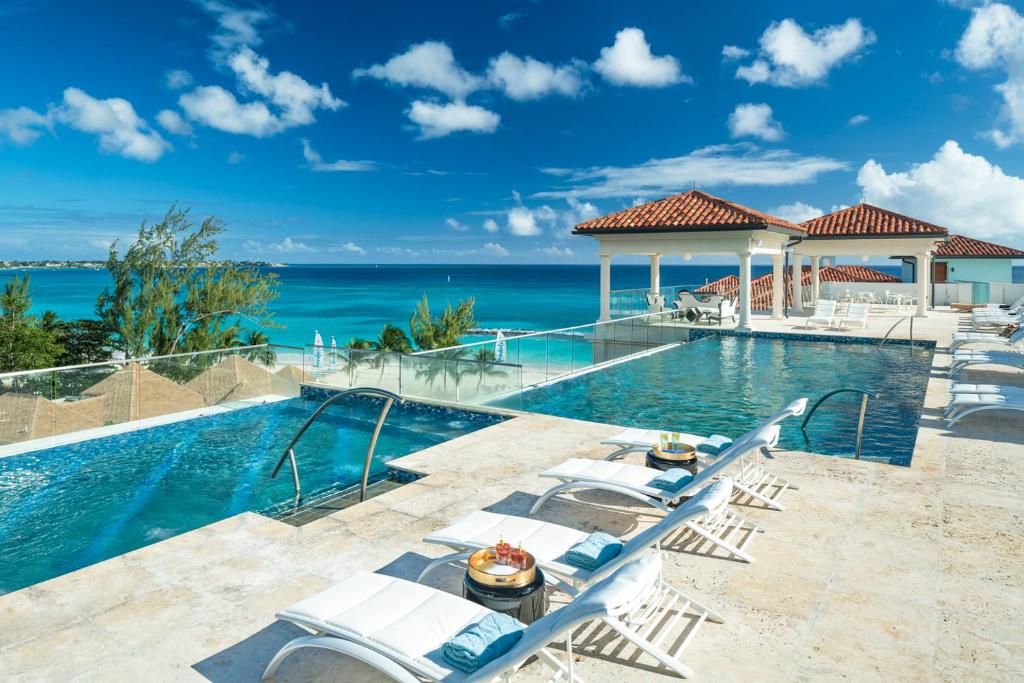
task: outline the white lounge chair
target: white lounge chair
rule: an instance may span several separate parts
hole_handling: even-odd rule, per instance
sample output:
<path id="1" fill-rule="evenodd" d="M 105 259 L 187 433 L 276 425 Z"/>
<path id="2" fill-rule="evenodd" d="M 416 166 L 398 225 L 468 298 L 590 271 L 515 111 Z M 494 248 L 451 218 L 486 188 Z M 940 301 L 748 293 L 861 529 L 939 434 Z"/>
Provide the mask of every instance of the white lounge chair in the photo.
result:
<path id="1" fill-rule="evenodd" d="M 838 328 L 843 329 L 848 325 L 859 325 L 862 329 L 866 329 L 868 318 L 870 312 L 871 304 L 867 303 L 850 303 L 846 314 L 842 317 L 838 319 Z"/>
<path id="2" fill-rule="evenodd" d="M 950 394 L 996 394 L 1008 396 L 1020 396 L 1024 397 L 1024 387 L 1008 385 L 987 384 L 965 383 L 952 383 Z"/>
<path id="3" fill-rule="evenodd" d="M 1019 347 L 1024 337 L 1024 327 L 1021 327 L 1008 337 L 1004 337 L 997 333 L 969 332 L 961 332 L 955 333 L 949 346 L 949 350 L 953 351 L 965 345 L 983 343 L 1011 347 Z"/>
<path id="4" fill-rule="evenodd" d="M 513 673 L 534 655 L 556 672 L 552 679 L 580 680 L 574 675 L 572 633 L 583 623 L 599 620 L 662 664 L 686 678 L 694 673 L 678 659 L 705 621 L 723 622 L 721 617 L 661 581 L 661 555 L 650 555 L 626 564 L 563 607 L 529 625 L 513 649 L 470 675 L 449 666 L 440 653 L 444 643 L 489 615 L 490 610 L 462 598 L 410 581 L 367 572 L 356 573 L 331 587 L 278 613 L 277 617 L 313 632 L 287 643 L 272 659 L 262 678 L 271 678 L 285 658 L 298 649 L 309 647 L 326 649 L 358 659 L 400 683 L 417 683 L 424 680 L 452 683 L 475 681 L 510 680 Z M 668 651 L 660 645 L 681 622 L 687 624 L 687 636 Z M 567 645 L 563 663 L 546 645 L 562 641 Z"/>
<path id="5" fill-rule="evenodd" d="M 947 422 L 947 427 L 951 427 L 957 422 L 968 415 L 981 411 L 992 410 L 1024 411 L 1024 395 L 988 394 L 954 394 L 950 403 L 946 408 L 945 415 Z"/>
<path id="6" fill-rule="evenodd" d="M 667 515 L 660 521 L 631 539 L 622 539 L 623 546 L 619 555 L 596 570 L 590 571 L 568 563 L 564 557 L 570 549 L 587 538 L 590 532 L 530 518 L 480 511 L 473 512 L 451 525 L 424 538 L 424 542 L 446 546 L 455 552 L 432 561 L 421 573 L 418 580 L 422 581 L 436 569 L 447 564 L 465 562 L 472 553 L 494 545 L 496 539 L 503 538 L 520 544 L 532 554 L 545 573 L 554 576 L 560 589 L 572 597 L 579 592 L 581 586 L 601 579 L 622 565 L 648 553 L 651 548 L 659 549 L 666 538 L 676 532 L 689 531 L 719 547 L 740 560 L 753 563 L 753 557 L 745 550 L 761 528 L 728 508 L 732 492 L 732 483 L 727 477 L 709 485 Z"/>
<path id="7" fill-rule="evenodd" d="M 728 468 L 735 468 L 730 474 L 735 488 L 777 510 L 785 509 L 778 501 L 784 491 L 792 487 L 791 483 L 763 469 L 758 459 L 761 448 L 776 444 L 779 436 L 779 426 L 773 425 L 760 429 L 752 438 L 736 443 L 724 451 L 679 491 L 671 492 L 648 485 L 651 481 L 663 472 L 656 469 L 610 461 L 572 458 L 539 475 L 562 481 L 542 494 L 531 508 L 530 513 L 534 513 L 551 497 L 572 489 L 596 489 L 619 493 L 650 505 L 667 513 L 683 498 L 692 495 L 718 475 L 725 475 Z"/>
<path id="8" fill-rule="evenodd" d="M 820 299 L 816 301 L 814 313 L 806 319 L 805 327 L 811 328 L 820 323 L 826 327 L 830 327 L 832 325 L 836 310 L 837 304 L 836 300 L 824 300 Z"/>
<path id="9" fill-rule="evenodd" d="M 1020 369 L 1024 369 L 1024 352 L 992 351 L 958 351 L 954 353 L 952 363 L 950 367 L 950 376 L 955 376 L 964 369 L 976 365 L 997 365 Z"/>

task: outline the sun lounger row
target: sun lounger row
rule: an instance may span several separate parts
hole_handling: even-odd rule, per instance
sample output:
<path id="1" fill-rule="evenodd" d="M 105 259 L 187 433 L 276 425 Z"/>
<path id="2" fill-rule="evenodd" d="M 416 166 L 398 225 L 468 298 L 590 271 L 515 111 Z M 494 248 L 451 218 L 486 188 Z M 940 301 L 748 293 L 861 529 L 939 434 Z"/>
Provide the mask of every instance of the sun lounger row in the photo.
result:
<path id="1" fill-rule="evenodd" d="M 805 326 L 811 328 L 821 325 L 827 328 L 832 327 L 843 329 L 851 325 L 856 325 L 865 330 L 871 305 L 867 303 L 849 303 L 846 314 L 840 317 L 837 313 L 837 301 L 820 299 L 816 302 L 814 312 L 806 319 Z"/>
<path id="2" fill-rule="evenodd" d="M 312 633 L 287 643 L 271 660 L 263 678 L 272 677 L 284 659 L 297 650 L 309 647 L 327 649 L 358 659 L 397 681 L 478 681 L 505 680 L 534 655 L 554 671 L 553 679 L 579 680 L 573 672 L 572 634 L 580 625 L 597 620 L 677 674 L 688 677 L 694 674 L 679 657 L 705 622 L 723 622 L 719 615 L 663 581 L 661 547 L 678 532 L 689 532 L 724 549 L 739 560 L 753 561 L 746 546 L 762 529 L 728 507 L 736 488 L 780 510 L 777 497 L 792 484 L 766 472 L 759 463 L 760 454 L 779 439 L 779 421 L 804 411 L 806 398 L 793 403 L 706 461 L 696 475 L 682 478 L 676 491 L 657 487 L 663 471 L 607 460 L 570 459 L 540 475 L 562 482 L 541 495 L 530 514 L 552 497 L 573 487 L 611 491 L 642 501 L 666 513 L 659 522 L 630 539 L 623 539 L 617 556 L 590 569 L 572 563 L 570 553 L 591 535 L 587 532 L 536 519 L 477 511 L 424 539 L 455 551 L 430 563 L 419 577 L 421 581 L 444 564 L 464 562 L 474 551 L 491 546 L 497 537 L 522 539 L 551 584 L 572 598 L 572 602 L 527 626 L 464 599 L 418 583 L 362 571 L 276 615 Z M 453 664 L 455 646 L 479 645 L 485 633 L 506 645 L 482 667 L 472 670 Z M 684 618 L 688 624 L 685 637 L 670 647 L 662 644 Z M 565 654 L 553 652 L 548 645 L 564 642 Z M 764 484 L 770 480 L 779 493 L 768 492 Z"/>
<path id="3" fill-rule="evenodd" d="M 1024 387 L 984 384 L 962 383 L 954 382 L 950 388 L 951 399 L 945 410 L 945 417 L 947 421 L 947 426 L 951 427 L 966 416 L 978 412 L 995 410 L 1004 411 L 1024 411 Z"/>

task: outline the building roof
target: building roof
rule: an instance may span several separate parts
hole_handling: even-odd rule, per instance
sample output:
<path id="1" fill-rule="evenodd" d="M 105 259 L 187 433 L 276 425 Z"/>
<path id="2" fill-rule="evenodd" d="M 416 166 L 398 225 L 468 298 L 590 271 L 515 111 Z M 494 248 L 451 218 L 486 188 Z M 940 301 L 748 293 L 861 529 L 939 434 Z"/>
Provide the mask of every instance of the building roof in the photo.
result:
<path id="1" fill-rule="evenodd" d="M 884 272 L 858 265 L 842 265 L 819 268 L 819 278 L 821 282 L 857 282 L 898 283 L 900 279 Z M 771 308 L 773 284 L 773 274 L 769 273 L 751 280 L 751 310 L 767 310 Z M 731 298 L 739 297 L 740 284 L 739 279 L 736 275 L 729 275 L 694 290 L 700 293 L 716 293 Z M 802 270 L 801 286 L 811 286 L 811 266 L 804 266 Z M 785 295 L 787 299 L 791 298 L 791 291 Z"/>
<path id="2" fill-rule="evenodd" d="M 613 233 L 705 231 L 752 228 L 780 227 L 797 233 L 804 232 L 801 227 L 784 219 L 696 190 L 685 192 L 586 221 L 575 226 L 574 233 L 583 235 Z"/>
<path id="3" fill-rule="evenodd" d="M 880 237 L 946 236 L 948 232 L 946 228 L 867 204 L 863 203 L 836 211 L 817 218 L 806 221 L 801 224 L 807 234 L 807 238 Z"/>
<path id="4" fill-rule="evenodd" d="M 954 234 L 934 252 L 934 257 L 957 258 L 990 258 L 1013 259 L 1024 259 L 1024 251 L 960 235 Z"/>

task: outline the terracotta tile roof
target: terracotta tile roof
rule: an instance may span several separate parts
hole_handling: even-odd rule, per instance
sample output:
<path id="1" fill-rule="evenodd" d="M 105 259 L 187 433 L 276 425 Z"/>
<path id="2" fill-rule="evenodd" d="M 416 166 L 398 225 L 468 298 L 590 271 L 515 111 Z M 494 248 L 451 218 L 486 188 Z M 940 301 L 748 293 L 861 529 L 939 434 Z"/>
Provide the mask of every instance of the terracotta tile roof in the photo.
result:
<path id="1" fill-rule="evenodd" d="M 947 229 L 942 227 L 864 203 L 836 211 L 817 218 L 806 221 L 801 224 L 806 231 L 808 238 L 851 237 L 887 237 L 937 235 L 948 235 Z"/>
<path id="2" fill-rule="evenodd" d="M 802 233 L 804 228 L 785 220 L 697 190 L 692 190 L 583 222 L 575 226 L 575 234 L 590 234 L 614 232 L 668 232 L 695 231 L 763 226 L 767 225 L 781 227 Z"/>
<path id="3" fill-rule="evenodd" d="M 858 265 L 842 265 L 831 267 L 822 267 L 819 271 L 820 282 L 852 282 L 899 283 L 901 279 L 884 272 Z M 751 280 L 751 300 L 752 310 L 769 310 L 771 306 L 774 274 L 770 273 Z M 737 275 L 728 275 L 695 290 L 701 293 L 717 293 L 730 298 L 739 297 L 740 284 Z M 802 272 L 801 287 L 811 286 L 811 266 L 804 266 Z M 791 292 L 787 292 L 786 298 L 791 299 Z"/>
<path id="4" fill-rule="evenodd" d="M 933 255 L 939 257 L 982 258 L 1013 258 L 1024 259 L 1024 251 L 960 235 L 950 235 L 948 241 L 940 246 Z"/>

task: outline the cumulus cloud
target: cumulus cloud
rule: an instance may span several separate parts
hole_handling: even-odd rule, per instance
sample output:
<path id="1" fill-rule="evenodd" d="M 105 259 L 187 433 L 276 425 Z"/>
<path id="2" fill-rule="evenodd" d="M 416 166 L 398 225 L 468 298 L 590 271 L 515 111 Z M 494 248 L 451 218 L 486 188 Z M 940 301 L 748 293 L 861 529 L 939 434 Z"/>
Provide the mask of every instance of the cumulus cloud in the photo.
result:
<path id="1" fill-rule="evenodd" d="M 225 132 L 263 137 L 273 135 L 283 130 L 281 123 L 265 104 L 260 101 L 242 103 L 230 92 L 219 86 L 201 86 L 179 98 L 178 103 L 191 119 L 197 122 Z"/>
<path id="2" fill-rule="evenodd" d="M 870 118 L 866 115 L 858 114 L 853 116 L 847 121 L 847 125 L 853 127 L 859 126 L 869 122 Z"/>
<path id="3" fill-rule="evenodd" d="M 329 248 L 328 251 L 336 253 L 353 253 L 362 256 L 366 254 L 366 250 L 357 244 L 351 241 L 345 241 L 347 242 L 340 243 Z"/>
<path id="4" fill-rule="evenodd" d="M 780 123 L 773 119 L 773 110 L 768 104 L 760 104 L 746 103 L 737 105 L 729 117 L 728 122 L 729 129 L 732 137 L 753 137 L 772 142 L 780 140 L 786 135 Z"/>
<path id="5" fill-rule="evenodd" d="M 445 224 L 451 229 L 457 232 L 466 232 L 470 230 L 469 226 L 462 223 L 456 219 L 450 217 L 445 220 Z"/>
<path id="6" fill-rule="evenodd" d="M 190 124 L 181 117 L 176 111 L 166 109 L 159 112 L 156 117 L 157 122 L 163 129 L 172 134 L 178 135 L 189 136 L 193 134 L 193 130 Z"/>
<path id="7" fill-rule="evenodd" d="M 336 110 L 346 105 L 344 101 L 333 96 L 326 82 L 314 86 L 295 74 L 285 70 L 275 75 L 269 72 L 269 61 L 244 46 L 228 60 L 228 65 L 236 74 L 241 89 L 245 92 L 257 94 L 266 98 L 280 110 L 280 124 L 285 128 L 312 123 L 314 119 L 313 111 L 319 109 Z"/>
<path id="8" fill-rule="evenodd" d="M 552 257 L 559 257 L 564 258 L 573 256 L 574 252 L 570 248 L 566 247 L 548 246 L 550 247 L 535 248 L 532 253 Z"/>
<path id="9" fill-rule="evenodd" d="M 731 61 L 742 59 L 750 55 L 751 54 L 750 50 L 733 45 L 725 45 L 722 49 L 722 55 L 724 60 Z"/>
<path id="10" fill-rule="evenodd" d="M 254 253 L 272 253 L 283 254 L 310 253 L 316 251 L 304 243 L 296 240 L 290 237 L 285 237 L 282 241 L 267 243 L 254 240 L 248 240 L 242 244 L 244 250 Z"/>
<path id="11" fill-rule="evenodd" d="M 781 205 L 770 209 L 768 213 L 779 217 L 794 223 L 801 223 L 808 220 L 822 216 L 825 212 L 818 208 L 800 201 L 793 202 L 795 203 Z"/>
<path id="12" fill-rule="evenodd" d="M 57 120 L 77 130 L 98 135 L 102 151 L 141 161 L 152 162 L 160 158 L 171 146 L 141 118 L 137 115 L 131 103 L 121 98 L 95 99 L 79 88 L 65 88 L 62 104 L 53 111 Z"/>
<path id="13" fill-rule="evenodd" d="M 889 173 L 874 159 L 867 161 L 858 172 L 857 181 L 861 188 L 863 201 L 938 224 L 958 233 L 1024 246 L 1024 179 L 1008 174 L 982 156 L 965 153 L 956 141 L 951 140 L 944 143 L 931 160 L 911 166 L 909 170 Z"/>
<path id="14" fill-rule="evenodd" d="M 19 108 L 0 109 L 0 140 L 5 138 L 15 145 L 22 146 L 29 145 L 39 138 L 44 130 L 52 129 L 52 121 L 50 116 L 40 114 L 26 107 L 17 107 Z"/>
<path id="15" fill-rule="evenodd" d="M 490 233 L 494 233 L 498 232 L 500 228 L 496 221 L 492 218 L 488 218 L 484 220 L 482 228 L 486 231 Z"/>
<path id="16" fill-rule="evenodd" d="M 483 247 L 483 251 L 487 253 L 501 257 L 506 257 L 510 255 L 510 252 L 499 243 L 495 242 L 486 242 Z"/>
<path id="17" fill-rule="evenodd" d="M 522 58 L 508 52 L 504 52 L 490 61 L 487 76 L 488 82 L 501 89 L 509 98 L 520 101 L 540 99 L 550 94 L 555 93 L 570 97 L 579 95 L 584 85 L 579 64 L 557 66 L 528 57 Z"/>
<path id="18" fill-rule="evenodd" d="M 833 68 L 857 57 L 858 53 L 875 42 L 876 36 L 872 30 L 862 25 L 859 19 L 851 18 L 842 24 L 824 27 L 809 34 L 794 19 L 787 19 L 772 23 L 761 35 L 759 57 L 752 62 L 737 69 L 735 76 L 752 84 L 765 83 L 785 87 L 803 87 L 823 82 Z"/>
<path id="19" fill-rule="evenodd" d="M 318 172 L 347 172 L 370 171 L 376 170 L 377 166 L 374 161 L 360 160 L 356 161 L 339 159 L 333 162 L 324 162 L 321 155 L 312 148 L 308 138 L 302 138 L 300 142 L 304 158 L 312 170 Z"/>
<path id="20" fill-rule="evenodd" d="M 495 131 L 500 122 L 500 116 L 496 113 L 475 105 L 469 105 L 463 102 L 453 102 L 442 104 L 420 100 L 415 100 L 407 112 L 408 118 L 419 127 L 420 132 L 419 139 L 429 139 L 447 136 L 453 132 L 464 131 L 479 133 L 491 133 Z"/>
<path id="21" fill-rule="evenodd" d="M 552 197 L 627 198 L 661 196 L 681 191 L 695 182 L 705 187 L 724 186 L 782 186 L 815 182 L 821 174 L 847 168 L 847 163 L 824 156 L 803 156 L 788 150 L 764 150 L 750 143 L 703 147 L 683 156 L 655 159 L 631 166 L 600 166 L 577 169 L 557 169 L 561 187 L 536 193 L 534 197 L 543 198 Z"/>
<path id="22" fill-rule="evenodd" d="M 1007 80 L 994 87 L 1004 100 L 1000 116 L 1007 126 L 1007 130 L 995 129 L 984 132 L 984 136 L 1002 149 L 1024 139 L 1024 18 L 1013 7 L 996 3 L 979 7 L 973 11 L 971 21 L 960 40 L 955 52 L 956 59 L 965 67 L 972 70 L 999 69 L 1006 73 Z"/>
<path id="23" fill-rule="evenodd" d="M 614 84 L 645 87 L 662 87 L 679 83 L 692 83 L 692 77 L 682 73 L 678 60 L 670 55 L 654 56 L 642 30 L 635 27 L 629 27 L 617 32 L 613 46 L 601 48 L 599 59 L 594 64 L 594 69 L 606 80 Z"/>
<path id="24" fill-rule="evenodd" d="M 507 226 L 510 233 L 516 236 L 533 236 L 541 234 L 541 230 L 532 211 L 522 206 L 518 206 L 508 211 L 507 218 Z"/>
<path id="25" fill-rule="evenodd" d="M 165 72 L 164 77 L 164 83 L 167 88 L 173 90 L 183 89 L 192 85 L 193 81 L 191 73 L 183 69 L 173 69 Z"/>
<path id="26" fill-rule="evenodd" d="M 262 7 L 238 7 L 232 4 L 218 0 L 200 0 L 198 4 L 217 20 L 217 28 L 211 38 L 215 46 L 215 53 L 222 55 L 228 53 L 242 46 L 256 47 L 263 42 L 258 27 L 271 19 L 271 13 Z"/>
<path id="27" fill-rule="evenodd" d="M 412 46 L 406 52 L 393 56 L 386 63 L 373 65 L 365 69 L 357 69 L 352 72 L 354 77 L 370 77 L 397 85 L 416 87 L 435 90 L 445 94 L 454 99 L 461 99 L 483 86 L 484 80 L 458 65 L 451 49 L 446 43 L 435 41 L 427 41 Z"/>

